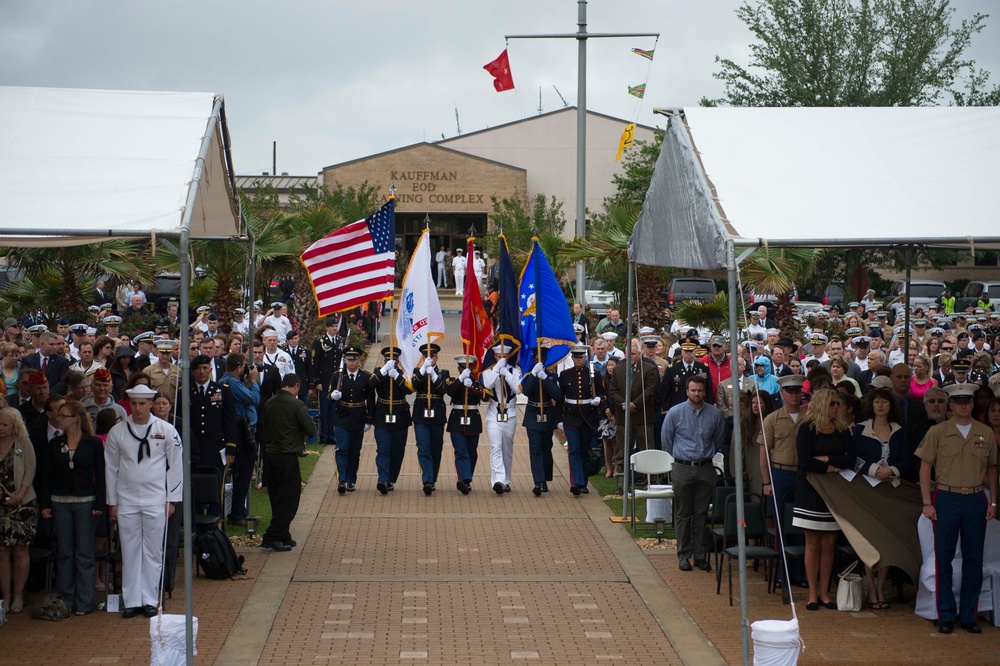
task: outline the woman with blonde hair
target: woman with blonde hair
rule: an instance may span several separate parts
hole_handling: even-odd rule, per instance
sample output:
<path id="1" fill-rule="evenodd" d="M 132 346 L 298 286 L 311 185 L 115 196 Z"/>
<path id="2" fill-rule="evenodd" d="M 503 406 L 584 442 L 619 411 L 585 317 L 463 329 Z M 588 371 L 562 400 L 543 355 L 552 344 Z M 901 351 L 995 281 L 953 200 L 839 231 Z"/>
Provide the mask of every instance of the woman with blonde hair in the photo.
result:
<path id="1" fill-rule="evenodd" d="M 40 454 L 38 492 L 42 516 L 53 519 L 56 534 L 57 554 L 56 589 L 61 598 L 79 616 L 91 613 L 94 608 L 95 575 L 96 567 L 94 544 L 97 518 L 104 513 L 106 501 L 104 447 L 100 439 L 95 436 L 88 411 L 80 402 L 66 401 L 58 407 L 58 423 L 63 432 L 52 439 Z"/>
<path id="2" fill-rule="evenodd" d="M 0 408 L 0 591 L 11 614 L 22 613 L 24 602 L 23 595 L 28 576 L 30 562 L 29 547 L 35 536 L 38 520 L 37 504 L 33 485 L 36 468 L 35 453 L 19 411 L 10 407 Z"/>
<path id="3" fill-rule="evenodd" d="M 3 378 L 5 385 L 5 395 L 12 395 L 16 396 L 18 394 L 17 381 L 20 374 L 20 367 L 21 349 L 17 344 L 10 342 L 0 344 L 0 368 L 2 368 Z"/>
<path id="4" fill-rule="evenodd" d="M 798 464 L 793 525 L 804 530 L 806 545 L 804 560 L 809 591 L 807 610 L 814 611 L 821 606 L 836 610 L 836 602 L 829 599 L 829 588 L 839 527 L 825 502 L 809 481 L 808 474 L 838 473 L 844 468 L 853 468 L 856 458 L 856 446 L 851 431 L 841 417 L 841 398 L 834 390 L 824 388 L 814 391 L 796 438 Z"/>

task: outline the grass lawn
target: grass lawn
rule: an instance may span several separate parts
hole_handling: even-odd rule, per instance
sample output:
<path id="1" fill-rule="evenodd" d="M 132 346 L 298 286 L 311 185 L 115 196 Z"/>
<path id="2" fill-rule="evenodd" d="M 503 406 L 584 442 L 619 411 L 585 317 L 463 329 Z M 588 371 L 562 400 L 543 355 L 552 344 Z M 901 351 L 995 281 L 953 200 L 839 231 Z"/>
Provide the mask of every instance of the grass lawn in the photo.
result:
<path id="1" fill-rule="evenodd" d="M 622 496 L 615 494 L 618 483 L 617 478 L 604 478 L 605 473 L 601 472 L 589 478 L 591 488 L 600 494 L 615 516 L 622 516 L 623 502 Z M 635 509 L 637 519 L 636 526 L 636 533 L 631 535 L 634 540 L 655 536 L 655 524 L 642 522 L 646 514 L 646 499 L 637 499 Z M 665 538 L 675 538 L 673 526 L 667 526 L 665 530 Z M 631 534 L 631 523 L 622 523 L 621 527 Z"/>
<path id="2" fill-rule="evenodd" d="M 271 509 L 266 489 L 257 490 L 255 483 L 252 483 L 250 493 L 250 515 L 259 516 L 257 535 L 263 535 L 269 526 L 271 519 Z M 307 456 L 299 458 L 303 484 L 307 484 L 321 455 L 326 447 L 319 444 L 306 444 L 306 450 Z M 226 531 L 228 536 L 246 536 L 246 527 L 226 524 Z"/>

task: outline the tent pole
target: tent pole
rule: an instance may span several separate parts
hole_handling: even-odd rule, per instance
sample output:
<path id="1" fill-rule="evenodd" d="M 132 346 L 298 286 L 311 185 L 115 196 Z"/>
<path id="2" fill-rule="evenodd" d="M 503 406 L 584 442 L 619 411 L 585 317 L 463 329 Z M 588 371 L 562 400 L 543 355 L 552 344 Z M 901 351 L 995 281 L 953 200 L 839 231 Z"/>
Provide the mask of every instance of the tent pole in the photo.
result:
<path id="1" fill-rule="evenodd" d="M 904 328 L 902 352 L 904 365 L 909 366 L 910 317 L 911 313 L 911 269 L 916 252 L 914 246 L 907 246 L 903 250 L 906 268 L 905 281 L 906 306 L 904 309 Z M 910 424 L 906 424 L 907 429 Z"/>
<path id="2" fill-rule="evenodd" d="M 744 462 L 742 456 L 740 418 L 740 398 L 739 373 L 737 359 L 738 340 L 737 323 L 737 283 L 735 249 L 732 240 L 726 240 L 730 345 L 730 361 L 733 384 L 733 439 L 731 448 L 734 458 L 736 492 L 737 536 L 739 555 L 739 581 L 741 620 L 741 629 L 743 664 L 749 666 L 750 662 L 749 627 L 747 594 L 745 517 L 743 475 Z"/>
<path id="3" fill-rule="evenodd" d="M 179 244 L 180 274 L 180 351 L 178 362 L 182 389 L 179 398 L 181 413 L 181 439 L 183 447 L 183 512 L 184 548 L 185 614 L 185 647 L 187 664 L 193 664 L 193 627 L 192 570 L 191 566 L 193 534 L 191 472 L 191 426 L 189 379 L 189 356 L 188 352 L 190 319 L 189 312 L 189 290 L 191 273 L 189 228 L 183 227 L 181 233 Z"/>
<path id="4" fill-rule="evenodd" d="M 633 334 L 632 324 L 633 320 L 633 293 L 635 278 L 635 262 L 629 261 L 628 269 L 627 321 L 626 348 L 626 378 L 625 389 L 626 403 L 630 401 L 632 386 L 634 379 L 631 355 L 631 342 Z M 630 435 L 631 417 L 630 409 L 624 409 L 623 458 L 622 462 L 623 476 L 622 486 L 623 490 L 623 500 L 622 515 L 623 519 L 628 517 L 629 507 L 628 499 L 631 485 L 630 460 L 630 452 L 632 448 L 632 439 Z"/>

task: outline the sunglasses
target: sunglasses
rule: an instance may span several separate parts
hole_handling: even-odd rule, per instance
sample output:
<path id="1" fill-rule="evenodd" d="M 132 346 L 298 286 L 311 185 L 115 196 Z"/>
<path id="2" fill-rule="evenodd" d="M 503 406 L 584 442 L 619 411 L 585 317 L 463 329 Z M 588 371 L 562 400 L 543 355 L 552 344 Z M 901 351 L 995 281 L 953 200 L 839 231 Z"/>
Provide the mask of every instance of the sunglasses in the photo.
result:
<path id="1" fill-rule="evenodd" d="M 831 401 L 829 404 L 830 407 L 837 407 L 841 405 L 842 403 L 839 401 Z"/>
<path id="2" fill-rule="evenodd" d="M 942 398 L 937 398 L 939 399 L 927 399 L 926 402 L 933 404 L 942 404 L 946 402 L 946 400 Z"/>
<path id="3" fill-rule="evenodd" d="M 956 348 L 953 346 L 941 346 L 941 350 L 944 351 L 952 351 Z"/>

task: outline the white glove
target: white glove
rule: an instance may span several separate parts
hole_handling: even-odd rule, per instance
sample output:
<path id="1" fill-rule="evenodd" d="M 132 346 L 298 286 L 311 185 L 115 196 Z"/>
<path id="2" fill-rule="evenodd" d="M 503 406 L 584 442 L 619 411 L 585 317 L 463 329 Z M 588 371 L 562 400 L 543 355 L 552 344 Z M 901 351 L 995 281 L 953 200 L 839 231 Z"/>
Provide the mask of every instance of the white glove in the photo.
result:
<path id="1" fill-rule="evenodd" d="M 395 362 L 392 360 L 388 360 L 381 369 L 382 376 L 390 374 L 391 370 L 395 367 Z"/>
<path id="2" fill-rule="evenodd" d="M 430 375 L 433 381 L 438 381 L 439 376 L 437 372 L 434 367 L 430 367 L 429 369 L 428 367 L 428 372 Z"/>
<path id="3" fill-rule="evenodd" d="M 504 357 L 499 359 L 496 363 L 496 369 L 499 370 L 507 366 L 507 361 L 506 357 Z"/>
<path id="4" fill-rule="evenodd" d="M 510 376 L 510 371 L 508 367 L 504 366 L 504 367 L 499 368 L 499 374 L 505 378 Z"/>
<path id="5" fill-rule="evenodd" d="M 564 423 L 562 422 L 558 422 L 557 425 L 557 429 L 562 430 L 564 430 Z"/>
<path id="6" fill-rule="evenodd" d="M 333 390 L 330 395 L 330 400 L 335 401 L 339 401 L 342 397 L 342 392 L 338 390 Z"/>
<path id="7" fill-rule="evenodd" d="M 472 387 L 473 383 L 474 382 L 470 379 L 472 378 L 465 377 L 462 381 L 465 387 L 469 388 Z"/>
<path id="8" fill-rule="evenodd" d="M 364 427 L 364 432 L 368 432 L 371 429 L 372 425 L 367 423 L 366 423 Z"/>
<path id="9" fill-rule="evenodd" d="M 425 358 L 420 368 L 421 373 L 427 375 L 427 369 L 432 366 L 432 360 L 429 358 Z"/>
<path id="10" fill-rule="evenodd" d="M 546 375 L 545 368 L 543 364 L 539 362 L 532 368 L 531 373 L 540 379 L 544 379 Z"/>
<path id="11" fill-rule="evenodd" d="M 594 406 L 599 406 L 601 403 L 601 398 L 599 397 L 595 397 L 591 400 L 591 404 Z"/>
<path id="12" fill-rule="evenodd" d="M 463 381 L 471 376 L 471 372 L 469 368 L 465 368 L 460 374 L 458 378 L 458 379 L 463 380 Z"/>
<path id="13" fill-rule="evenodd" d="M 393 367 L 389 369 L 388 374 L 390 378 L 395 379 L 399 376 L 399 374 L 398 370 L 394 367 Z"/>

